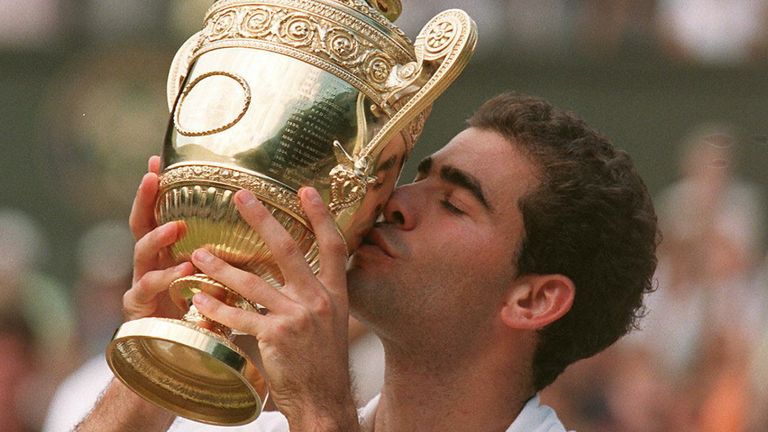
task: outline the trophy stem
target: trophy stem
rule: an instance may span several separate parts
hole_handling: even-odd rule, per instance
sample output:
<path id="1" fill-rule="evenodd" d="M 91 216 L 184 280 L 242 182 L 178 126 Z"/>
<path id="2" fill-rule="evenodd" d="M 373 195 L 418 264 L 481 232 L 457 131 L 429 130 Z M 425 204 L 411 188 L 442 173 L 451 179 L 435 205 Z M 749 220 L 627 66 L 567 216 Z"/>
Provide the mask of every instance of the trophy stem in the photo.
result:
<path id="1" fill-rule="evenodd" d="M 183 316 L 182 320 L 192 323 L 201 328 L 205 328 L 211 332 L 230 340 L 232 339 L 232 330 L 228 327 L 222 324 L 212 320 L 200 313 L 194 305 L 190 305 L 187 313 Z"/>
<path id="2" fill-rule="evenodd" d="M 202 273 L 191 275 L 174 280 L 169 287 L 170 298 L 185 314 L 182 319 L 197 326 L 211 331 L 229 340 L 233 334 L 233 330 L 201 314 L 193 304 L 192 299 L 195 294 L 203 292 L 223 302 L 228 305 L 248 311 L 260 312 L 261 307 L 253 304 L 234 291 L 217 281 Z"/>

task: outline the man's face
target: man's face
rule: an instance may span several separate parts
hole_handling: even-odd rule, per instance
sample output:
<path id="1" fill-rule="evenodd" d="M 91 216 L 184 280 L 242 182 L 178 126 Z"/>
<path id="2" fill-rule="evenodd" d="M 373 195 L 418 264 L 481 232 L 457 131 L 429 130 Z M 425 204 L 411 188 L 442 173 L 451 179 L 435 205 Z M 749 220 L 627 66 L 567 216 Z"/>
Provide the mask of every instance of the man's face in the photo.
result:
<path id="1" fill-rule="evenodd" d="M 516 277 L 515 263 L 524 230 L 517 200 L 538 184 L 535 166 L 511 143 L 495 132 L 471 128 L 459 134 L 441 150 L 421 162 L 418 175 L 414 182 L 396 189 L 384 210 L 384 223 L 377 224 L 354 255 L 349 272 L 350 302 L 355 315 L 372 325 L 384 339 L 410 338 L 417 343 L 429 343 L 462 338 L 492 325 L 506 290 Z"/>

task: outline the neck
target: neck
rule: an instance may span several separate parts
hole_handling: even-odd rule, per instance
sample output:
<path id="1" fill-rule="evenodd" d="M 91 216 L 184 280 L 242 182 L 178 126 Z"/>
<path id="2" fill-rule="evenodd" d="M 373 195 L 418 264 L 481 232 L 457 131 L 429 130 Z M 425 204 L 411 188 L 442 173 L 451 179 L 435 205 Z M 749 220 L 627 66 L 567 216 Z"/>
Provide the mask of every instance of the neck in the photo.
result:
<path id="1" fill-rule="evenodd" d="M 518 415 L 526 402 L 534 394 L 524 362 L 514 362 L 514 357 L 508 350 L 492 349 L 464 356 L 465 360 L 460 356 L 415 356 L 387 347 L 385 342 L 387 355 L 385 381 L 375 419 L 375 432 L 426 432 L 450 430 L 455 432 L 472 431 L 505 431 Z"/>

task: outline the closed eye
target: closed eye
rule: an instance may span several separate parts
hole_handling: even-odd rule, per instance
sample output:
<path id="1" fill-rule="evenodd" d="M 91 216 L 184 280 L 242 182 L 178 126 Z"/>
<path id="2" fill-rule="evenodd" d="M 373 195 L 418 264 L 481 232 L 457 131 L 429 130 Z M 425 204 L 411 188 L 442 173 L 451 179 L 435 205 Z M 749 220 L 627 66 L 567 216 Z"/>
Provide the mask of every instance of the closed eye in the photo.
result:
<path id="1" fill-rule="evenodd" d="M 454 205 L 447 199 L 442 199 L 441 201 L 441 205 L 447 210 L 452 213 L 458 215 L 465 215 L 464 211 Z"/>

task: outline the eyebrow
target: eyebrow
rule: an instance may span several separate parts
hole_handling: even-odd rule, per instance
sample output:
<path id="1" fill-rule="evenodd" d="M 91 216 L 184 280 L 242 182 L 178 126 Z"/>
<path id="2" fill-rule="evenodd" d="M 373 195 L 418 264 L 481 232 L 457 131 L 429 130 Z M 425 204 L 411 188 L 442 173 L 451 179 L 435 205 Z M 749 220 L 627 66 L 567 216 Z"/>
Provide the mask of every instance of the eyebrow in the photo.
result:
<path id="1" fill-rule="evenodd" d="M 445 165 L 440 168 L 440 175 L 441 179 L 454 185 L 464 189 L 471 193 L 487 210 L 493 212 L 493 209 L 489 202 L 486 198 L 479 180 L 467 172 L 455 167 L 449 165 Z M 433 161 L 431 157 L 427 157 L 420 162 L 417 168 L 418 173 L 422 175 L 427 175 L 433 165 Z"/>
<path id="2" fill-rule="evenodd" d="M 397 156 L 393 155 L 379 165 L 377 171 L 387 171 L 394 167 L 396 162 L 397 162 Z"/>

